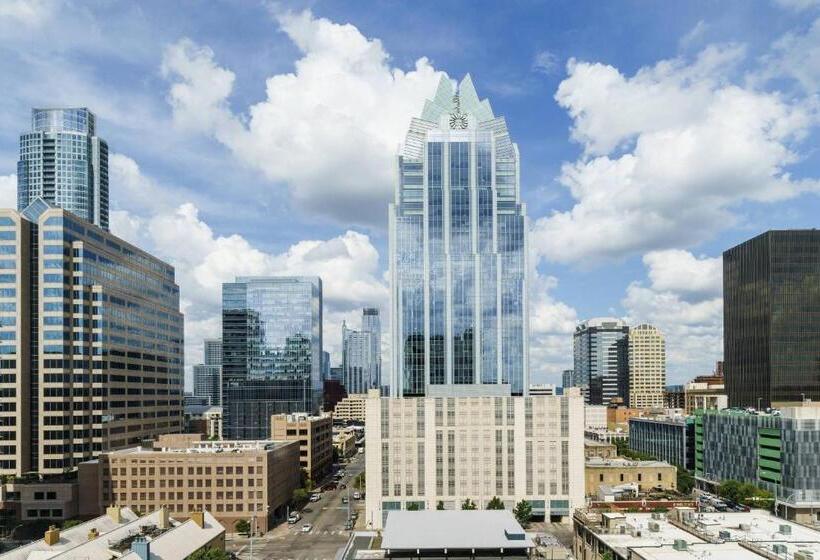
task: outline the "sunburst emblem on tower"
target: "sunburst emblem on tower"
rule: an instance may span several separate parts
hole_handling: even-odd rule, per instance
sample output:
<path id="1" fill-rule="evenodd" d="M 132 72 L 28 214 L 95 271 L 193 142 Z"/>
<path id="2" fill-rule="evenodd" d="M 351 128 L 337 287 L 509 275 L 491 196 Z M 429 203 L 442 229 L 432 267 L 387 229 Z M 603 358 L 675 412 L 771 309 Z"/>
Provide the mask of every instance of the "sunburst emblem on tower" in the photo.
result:
<path id="1" fill-rule="evenodd" d="M 458 94 L 453 95 L 453 103 L 455 107 L 454 112 L 450 114 L 449 124 L 451 129 L 466 129 L 468 125 L 467 117 L 466 113 L 462 113 L 460 107 L 460 99 Z"/>

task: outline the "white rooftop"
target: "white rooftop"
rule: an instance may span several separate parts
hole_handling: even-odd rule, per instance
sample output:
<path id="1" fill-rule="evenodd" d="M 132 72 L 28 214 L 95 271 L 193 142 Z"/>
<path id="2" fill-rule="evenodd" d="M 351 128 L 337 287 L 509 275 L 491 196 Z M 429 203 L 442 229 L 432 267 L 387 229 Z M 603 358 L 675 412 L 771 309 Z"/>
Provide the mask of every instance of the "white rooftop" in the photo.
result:
<path id="1" fill-rule="evenodd" d="M 610 529 L 608 533 L 595 531 L 601 541 L 625 556 L 627 550 L 631 550 L 632 557 L 647 560 L 680 560 L 696 558 L 759 560 L 763 556 L 741 546 L 741 542 L 772 554 L 774 545 L 783 545 L 791 556 L 798 550 L 812 551 L 815 558 L 820 558 L 820 532 L 810 528 L 779 518 L 764 510 L 753 510 L 749 512 L 724 512 L 693 514 L 692 527 L 715 542 L 709 543 L 706 538 L 700 538 L 694 533 L 676 526 L 669 522 L 664 514 L 661 519 L 652 519 L 651 513 L 634 513 L 618 514 L 610 519 L 626 526 L 623 533 L 618 529 Z M 686 541 L 686 550 L 676 550 L 673 546 L 676 540 Z M 650 523 L 657 527 L 658 531 L 650 530 Z"/>
<path id="2" fill-rule="evenodd" d="M 606 467 L 617 468 L 640 467 L 672 467 L 673 465 L 664 461 L 652 460 L 636 460 L 621 458 L 611 458 L 591 457 L 586 459 L 586 467 Z"/>
<path id="3" fill-rule="evenodd" d="M 511 512 L 503 510 L 431 510 L 429 511 L 389 511 L 380 546 L 386 550 L 436 550 L 475 549 L 479 550 L 532 548 L 534 544 L 514 517 Z"/>
<path id="4" fill-rule="evenodd" d="M 21 547 L 13 549 L 0 556 L 1 560 L 108 560 L 118 557 L 130 560 L 140 560 L 128 547 L 120 552 L 113 548 L 124 540 L 144 534 L 143 528 L 155 528 L 160 525 L 161 515 L 159 510 L 139 518 L 130 508 L 121 508 L 122 523 L 116 523 L 108 514 L 62 531 L 56 544 L 48 545 L 42 539 Z M 209 513 L 205 512 L 204 528 L 200 528 L 194 521 L 190 520 L 180 523 L 170 519 L 167 530 L 157 530 L 152 538 L 150 529 L 145 536 L 149 543 L 152 560 L 182 560 L 224 532 L 224 527 L 215 520 Z M 98 534 L 97 538 L 89 539 L 89 532 L 95 528 Z"/>

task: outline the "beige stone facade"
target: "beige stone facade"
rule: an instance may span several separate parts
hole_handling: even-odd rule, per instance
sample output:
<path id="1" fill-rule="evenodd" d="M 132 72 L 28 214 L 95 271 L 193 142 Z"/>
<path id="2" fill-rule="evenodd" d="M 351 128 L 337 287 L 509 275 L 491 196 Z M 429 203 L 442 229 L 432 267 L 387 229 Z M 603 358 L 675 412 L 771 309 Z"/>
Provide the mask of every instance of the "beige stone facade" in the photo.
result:
<path id="1" fill-rule="evenodd" d="M 611 487 L 632 483 L 637 484 L 639 492 L 646 492 L 655 488 L 660 488 L 666 490 L 676 490 L 677 476 L 677 468 L 671 464 L 660 461 L 636 461 L 622 458 L 608 459 L 595 458 L 587 460 L 585 468 L 586 490 L 586 495 L 596 495 L 601 484 Z"/>
<path id="2" fill-rule="evenodd" d="M 299 413 L 275 415 L 271 416 L 271 439 L 278 441 L 295 441 L 299 443 L 299 462 L 308 477 L 315 483 L 321 482 L 330 472 L 333 459 L 333 452 L 332 417 L 328 415 L 315 416 Z"/>
<path id="3" fill-rule="evenodd" d="M 695 409 L 714 409 L 718 410 L 728 408 L 728 397 L 726 393 L 722 377 L 715 380 L 705 380 L 701 381 L 697 379 L 685 385 L 685 410 L 686 414 L 692 414 Z"/>
<path id="4" fill-rule="evenodd" d="M 333 419 L 339 421 L 352 422 L 356 422 L 364 424 L 365 420 L 366 400 L 368 395 L 364 394 L 350 394 L 337 403 L 333 412 Z"/>
<path id="5" fill-rule="evenodd" d="M 642 409 L 651 408 L 662 408 L 664 404 L 664 394 L 666 383 L 666 366 L 665 339 L 661 331 L 652 325 L 643 324 L 630 328 L 628 338 L 629 392 L 628 407 Z"/>
<path id="6" fill-rule="evenodd" d="M 487 396 L 457 397 L 382 398 L 375 390 L 367 400 L 367 419 L 365 427 L 366 483 L 366 525 L 377 529 L 381 528 L 387 511 L 412 507 L 435 509 L 440 500 L 447 509 L 458 509 L 468 497 L 482 510 L 493 497 L 501 498 L 508 510 L 521 500 L 530 500 L 535 516 L 569 516 L 573 508 L 583 505 L 583 428 L 584 422 L 583 401 L 578 389 L 570 389 L 566 396 L 504 397 Z"/>
<path id="7" fill-rule="evenodd" d="M 617 448 L 614 444 L 606 442 L 587 439 L 584 443 L 585 458 L 587 459 L 595 457 L 603 459 L 608 459 L 617 457 Z"/>
<path id="8" fill-rule="evenodd" d="M 101 455 L 99 460 L 80 465 L 80 495 L 99 497 L 96 506 L 97 513 L 112 504 L 129 507 L 138 511 L 150 511 L 166 504 L 174 517 L 185 520 L 192 511 L 208 510 L 232 533 L 238 520 L 255 518 L 258 531 L 266 532 L 275 521 L 284 518 L 287 505 L 300 482 L 299 447 L 296 442 L 252 441 L 228 441 L 224 442 L 201 442 L 185 448 L 159 450 L 147 448 L 132 448 Z M 85 514 L 91 514 L 92 505 L 85 503 L 83 507 Z"/>
<path id="9" fill-rule="evenodd" d="M 162 433 L 182 431 L 182 360 L 183 318 L 179 310 L 179 291 L 172 266 L 61 209 L 43 205 L 30 219 L 13 210 L 0 209 L 0 247 L 0 276 L 0 390 L 0 474 L 18 476 L 30 471 L 54 475 L 74 470 L 79 463 L 96 457 L 101 451 L 132 446 Z M 38 350 L 34 359 L 31 348 Z"/>
<path id="10" fill-rule="evenodd" d="M 338 430 L 334 429 L 333 438 L 333 445 L 336 450 L 339 457 L 348 458 L 357 452 L 356 447 L 356 434 L 354 430 L 348 428 L 344 428 Z"/>

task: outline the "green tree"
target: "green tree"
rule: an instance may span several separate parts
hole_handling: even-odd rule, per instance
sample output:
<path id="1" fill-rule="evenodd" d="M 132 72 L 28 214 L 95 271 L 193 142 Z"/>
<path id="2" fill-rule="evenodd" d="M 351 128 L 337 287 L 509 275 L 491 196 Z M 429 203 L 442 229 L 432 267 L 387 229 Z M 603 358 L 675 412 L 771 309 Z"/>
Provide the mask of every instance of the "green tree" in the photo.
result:
<path id="1" fill-rule="evenodd" d="M 68 519 L 63 522 L 62 527 L 63 529 L 67 529 L 81 524 L 84 521 L 77 519 Z"/>
<path id="2" fill-rule="evenodd" d="M 501 510 L 505 509 L 504 503 L 495 495 L 488 503 L 486 507 L 487 510 Z"/>
<path id="3" fill-rule="evenodd" d="M 469 498 L 468 498 L 462 503 L 461 508 L 463 510 L 476 510 L 477 508 L 476 504 Z"/>
<path id="4" fill-rule="evenodd" d="M 443 510 L 445 509 L 443 501 L 439 500 L 437 503 L 436 508 L 438 510 Z"/>
<path id="5" fill-rule="evenodd" d="M 694 487 L 695 483 L 695 479 L 691 472 L 679 466 L 677 468 L 677 491 L 688 496 Z"/>
<path id="6" fill-rule="evenodd" d="M 240 534 L 249 535 L 251 531 L 251 526 L 249 522 L 245 519 L 241 519 L 235 523 L 235 528 L 236 532 Z"/>
<path id="7" fill-rule="evenodd" d="M 412 503 L 408 503 L 406 507 L 406 511 L 419 511 L 419 504 L 415 502 L 410 502 Z"/>
<path id="8" fill-rule="evenodd" d="M 308 499 L 308 491 L 303 488 L 298 488 L 293 491 L 292 500 L 294 504 L 300 504 Z"/>
<path id="9" fill-rule="evenodd" d="M 364 490 L 365 488 L 366 483 L 365 474 L 366 473 L 362 472 L 355 478 L 354 483 L 354 487 L 358 490 Z"/>
<path id="10" fill-rule="evenodd" d="M 513 510 L 513 513 L 517 521 L 524 527 L 528 525 L 531 519 L 532 515 L 532 507 L 530 503 L 525 500 L 520 500 Z"/>
<path id="11" fill-rule="evenodd" d="M 223 550 L 213 547 L 203 547 L 192 554 L 188 556 L 186 560 L 230 560 L 231 557 L 229 553 Z"/>

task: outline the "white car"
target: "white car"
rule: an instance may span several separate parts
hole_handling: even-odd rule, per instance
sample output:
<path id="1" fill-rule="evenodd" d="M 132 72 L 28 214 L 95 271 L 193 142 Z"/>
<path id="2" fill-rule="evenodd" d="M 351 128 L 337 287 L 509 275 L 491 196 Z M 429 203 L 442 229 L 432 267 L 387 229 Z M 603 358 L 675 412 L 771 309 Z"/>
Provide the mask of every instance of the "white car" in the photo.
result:
<path id="1" fill-rule="evenodd" d="M 294 524 L 298 522 L 301 518 L 299 514 L 294 512 L 293 514 L 292 512 L 288 518 L 288 523 L 290 524 Z"/>
<path id="2" fill-rule="evenodd" d="M 356 501 L 357 500 L 361 499 L 361 495 L 359 491 L 353 493 L 353 497 Z"/>
<path id="3" fill-rule="evenodd" d="M 318 494 L 311 494 L 310 498 L 309 499 L 310 502 L 318 502 L 321 498 L 322 497 Z"/>
<path id="4" fill-rule="evenodd" d="M 301 529 L 301 532 L 305 533 L 309 533 L 312 529 L 312 525 L 310 524 L 304 524 Z"/>

